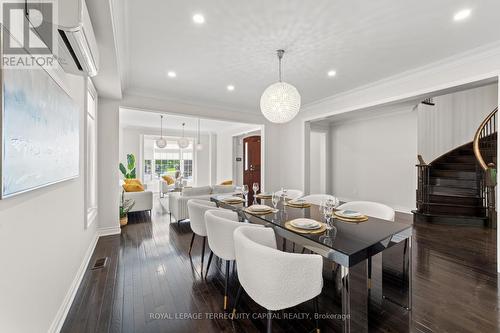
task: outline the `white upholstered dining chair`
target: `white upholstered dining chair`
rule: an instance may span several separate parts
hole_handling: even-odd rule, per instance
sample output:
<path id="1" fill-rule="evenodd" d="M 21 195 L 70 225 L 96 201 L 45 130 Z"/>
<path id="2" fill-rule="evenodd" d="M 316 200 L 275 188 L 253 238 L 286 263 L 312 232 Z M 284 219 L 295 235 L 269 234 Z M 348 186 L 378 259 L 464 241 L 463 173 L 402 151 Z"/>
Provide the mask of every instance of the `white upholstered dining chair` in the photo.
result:
<path id="1" fill-rule="evenodd" d="M 201 272 L 203 272 L 203 268 L 205 252 L 205 248 L 207 232 L 206 228 L 205 219 L 205 212 L 210 209 L 217 209 L 216 204 L 212 202 L 205 200 L 196 199 L 192 199 L 187 202 L 188 213 L 190 221 L 190 226 L 193 232 L 188 254 L 190 255 L 194 241 L 196 235 L 201 236 L 203 240 L 201 260 Z"/>
<path id="2" fill-rule="evenodd" d="M 289 253 L 277 250 L 274 230 L 270 228 L 255 228 L 243 226 L 234 230 L 234 242 L 238 276 L 240 287 L 235 301 L 234 314 L 242 289 L 257 303 L 268 310 L 267 332 L 271 332 L 272 312 L 292 307 L 309 300 L 314 299 L 315 312 L 318 312 L 317 296 L 321 293 L 323 285 L 322 271 L 323 261 L 321 255 Z"/>
<path id="3" fill-rule="evenodd" d="M 321 203 L 329 199 L 333 200 L 337 199 L 334 196 L 326 194 L 311 194 L 300 198 L 302 199 L 309 203 L 316 205 L 321 205 Z"/>
<path id="4" fill-rule="evenodd" d="M 297 199 L 303 196 L 304 193 L 300 190 L 294 189 L 287 189 L 286 192 L 287 198 L 290 199 Z M 282 189 L 278 191 L 276 191 L 275 194 L 279 195 L 280 197 L 283 193 Z"/>
<path id="5" fill-rule="evenodd" d="M 375 202 L 365 201 L 353 201 L 342 204 L 337 208 L 340 210 L 350 210 L 357 211 L 365 215 L 381 219 L 390 221 L 394 221 L 395 217 L 395 213 L 394 209 L 384 204 Z M 367 261 L 368 265 L 368 288 L 371 288 L 372 268 L 372 259 L 370 256 Z M 407 247 L 407 240 L 405 242 L 403 253 L 403 274 L 405 274 L 404 258 L 405 258 Z"/>
<path id="6" fill-rule="evenodd" d="M 375 202 L 365 201 L 354 201 L 348 202 L 343 204 L 338 207 L 339 210 L 350 210 L 357 211 L 365 215 L 385 220 L 394 221 L 395 213 L 394 209 L 384 204 L 379 203 Z"/>
<path id="7" fill-rule="evenodd" d="M 205 213 L 205 218 L 208 242 L 211 252 L 207 266 L 207 270 L 205 276 L 208 276 L 208 273 L 213 254 L 226 261 L 225 274 L 224 303 L 224 310 L 227 310 L 228 302 L 229 267 L 231 261 L 235 260 L 234 242 L 233 238 L 234 230 L 243 225 L 254 228 L 257 227 L 263 228 L 263 225 L 239 222 L 238 214 L 235 211 L 220 209 L 218 210 L 207 210 Z"/>

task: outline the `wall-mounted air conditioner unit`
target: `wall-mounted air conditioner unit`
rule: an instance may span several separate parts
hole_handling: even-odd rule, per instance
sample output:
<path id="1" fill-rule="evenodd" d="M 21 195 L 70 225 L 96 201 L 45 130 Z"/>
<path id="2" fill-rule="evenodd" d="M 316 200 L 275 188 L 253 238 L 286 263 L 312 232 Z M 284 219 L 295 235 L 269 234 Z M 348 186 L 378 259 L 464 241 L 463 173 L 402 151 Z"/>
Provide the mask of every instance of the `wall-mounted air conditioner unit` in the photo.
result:
<path id="1" fill-rule="evenodd" d="M 57 6 L 57 11 L 52 23 L 53 27 L 56 31 L 56 37 L 58 40 L 58 47 L 55 55 L 63 69 L 67 72 L 75 74 L 94 76 L 97 74 L 99 67 L 99 54 L 97 44 L 92 25 L 86 4 L 84 0 L 60 0 L 56 2 Z M 38 32 L 42 39 L 47 38 L 42 30 Z"/>

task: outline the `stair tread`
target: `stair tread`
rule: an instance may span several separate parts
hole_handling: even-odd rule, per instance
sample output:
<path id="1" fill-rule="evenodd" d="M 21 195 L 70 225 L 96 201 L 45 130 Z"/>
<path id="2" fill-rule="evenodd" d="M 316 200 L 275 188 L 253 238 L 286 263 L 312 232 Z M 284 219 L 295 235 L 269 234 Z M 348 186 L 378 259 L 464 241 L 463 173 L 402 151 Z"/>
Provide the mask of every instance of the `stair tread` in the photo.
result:
<path id="1" fill-rule="evenodd" d="M 473 216 L 453 215 L 448 215 L 440 214 L 428 213 L 418 212 L 417 210 L 413 210 L 412 213 L 424 216 L 431 217 L 450 218 L 469 219 L 482 219 L 486 220 L 488 218 L 485 216 Z"/>
<path id="2" fill-rule="evenodd" d="M 454 193 L 444 192 L 436 192 L 429 194 L 432 196 L 439 196 L 448 197 L 461 198 L 480 199 L 481 199 L 481 196 L 479 195 L 471 195 Z"/>
<path id="3" fill-rule="evenodd" d="M 457 204 L 442 202 L 427 202 L 429 203 L 425 203 L 425 205 L 434 206 L 447 206 L 463 208 L 484 208 L 484 206 L 482 205 L 469 205 Z"/>

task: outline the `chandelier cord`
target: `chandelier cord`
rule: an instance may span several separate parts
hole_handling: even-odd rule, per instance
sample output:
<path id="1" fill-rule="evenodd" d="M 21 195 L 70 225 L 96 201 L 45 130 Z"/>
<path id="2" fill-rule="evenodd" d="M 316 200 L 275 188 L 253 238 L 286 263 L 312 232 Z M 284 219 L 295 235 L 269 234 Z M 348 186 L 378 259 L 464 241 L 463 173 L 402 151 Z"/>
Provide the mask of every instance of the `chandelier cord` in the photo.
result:
<path id="1" fill-rule="evenodd" d="M 162 133 L 162 125 L 163 115 L 161 115 L 161 127 L 160 134 L 161 138 L 163 138 Z"/>
<path id="2" fill-rule="evenodd" d="M 282 69 L 281 60 L 281 56 L 279 59 L 279 82 L 282 82 Z"/>
<path id="3" fill-rule="evenodd" d="M 277 54 L 279 61 L 279 82 L 282 82 L 282 58 L 285 51 L 281 49 L 279 50 L 277 50 Z"/>

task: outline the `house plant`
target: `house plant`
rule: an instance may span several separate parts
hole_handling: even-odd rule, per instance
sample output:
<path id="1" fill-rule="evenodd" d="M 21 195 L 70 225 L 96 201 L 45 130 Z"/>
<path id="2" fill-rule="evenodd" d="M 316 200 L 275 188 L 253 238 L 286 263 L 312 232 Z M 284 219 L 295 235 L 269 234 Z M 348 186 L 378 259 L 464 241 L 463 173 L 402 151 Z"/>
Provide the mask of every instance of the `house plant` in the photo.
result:
<path id="1" fill-rule="evenodd" d="M 125 179 L 135 179 L 136 177 L 136 160 L 134 154 L 127 154 L 127 167 L 122 163 L 119 164 L 119 168 Z"/>
<path id="2" fill-rule="evenodd" d="M 124 191 L 122 191 L 122 197 L 119 209 L 120 219 L 120 226 L 124 226 L 128 224 L 128 213 L 132 208 L 136 202 L 132 199 L 124 199 Z"/>

